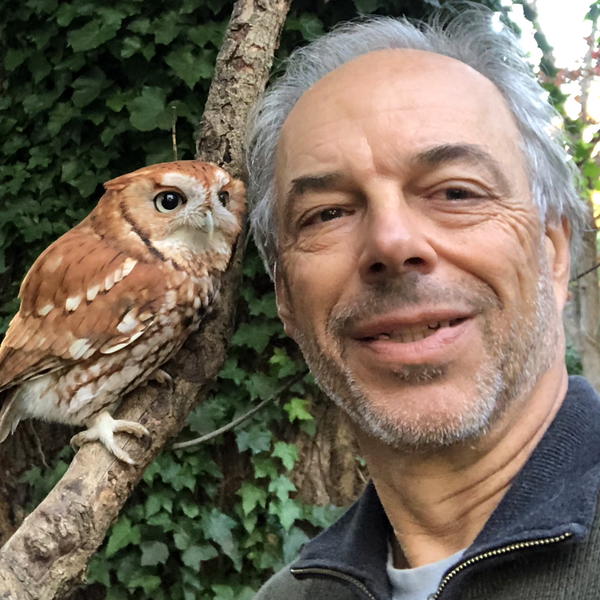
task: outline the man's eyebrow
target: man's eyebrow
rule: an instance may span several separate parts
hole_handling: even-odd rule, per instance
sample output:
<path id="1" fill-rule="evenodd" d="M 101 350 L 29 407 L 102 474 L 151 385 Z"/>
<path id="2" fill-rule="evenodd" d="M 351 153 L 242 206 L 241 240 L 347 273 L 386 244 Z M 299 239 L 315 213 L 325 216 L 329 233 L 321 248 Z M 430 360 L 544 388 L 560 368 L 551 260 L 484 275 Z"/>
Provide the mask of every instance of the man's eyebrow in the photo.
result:
<path id="1" fill-rule="evenodd" d="M 509 193 L 511 189 L 511 185 L 504 174 L 500 165 L 492 155 L 480 146 L 472 144 L 442 144 L 444 145 L 435 146 L 418 153 L 411 161 L 416 165 L 421 165 L 429 167 L 434 167 L 449 163 L 461 161 L 477 165 L 481 165 L 488 170 L 495 180 L 502 192 Z"/>
<path id="2" fill-rule="evenodd" d="M 342 178 L 341 174 L 333 172 L 320 175 L 311 175 L 301 176 L 292 180 L 290 187 L 286 195 L 286 206 L 296 197 L 311 191 L 326 191 L 335 188 L 339 183 Z"/>

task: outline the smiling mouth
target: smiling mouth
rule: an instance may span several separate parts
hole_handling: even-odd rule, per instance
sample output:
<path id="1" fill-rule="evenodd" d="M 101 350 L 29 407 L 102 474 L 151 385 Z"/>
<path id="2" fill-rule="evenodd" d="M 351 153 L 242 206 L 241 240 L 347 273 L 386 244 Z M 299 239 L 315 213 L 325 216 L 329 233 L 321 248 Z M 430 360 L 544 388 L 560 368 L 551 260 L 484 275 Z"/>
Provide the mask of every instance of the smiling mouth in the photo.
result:
<path id="1" fill-rule="evenodd" d="M 438 331 L 444 328 L 452 328 L 466 321 L 468 317 L 463 317 L 454 319 L 441 321 L 435 321 L 424 324 L 409 326 L 405 326 L 389 331 L 383 331 L 376 335 L 358 338 L 360 342 L 383 341 L 388 340 L 401 343 L 407 343 L 419 341 L 434 334 Z"/>

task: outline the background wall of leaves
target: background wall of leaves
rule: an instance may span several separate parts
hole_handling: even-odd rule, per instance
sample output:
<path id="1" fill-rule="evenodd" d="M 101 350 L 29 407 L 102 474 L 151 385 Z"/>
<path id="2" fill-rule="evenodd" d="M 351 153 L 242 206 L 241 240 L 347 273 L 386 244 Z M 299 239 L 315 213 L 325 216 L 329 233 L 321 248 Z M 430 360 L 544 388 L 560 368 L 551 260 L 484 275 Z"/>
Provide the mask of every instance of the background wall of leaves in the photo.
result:
<path id="1" fill-rule="evenodd" d="M 199 123 L 217 52 L 233 3 L 225 0 L 138 0 L 88 1 L 27 0 L 21 3 L 1 3 L 0 14 L 0 334 L 17 308 L 18 284 L 33 260 L 45 247 L 86 215 L 102 193 L 102 182 L 146 164 L 173 159 L 170 129 L 175 118 L 180 159 L 193 159 L 195 127 Z M 263 580 L 295 555 L 300 545 L 339 513 L 339 508 L 305 503 L 298 498 L 290 473 L 300 456 L 292 440 L 300 433 L 309 437 L 315 433 L 315 388 L 307 376 L 289 388 L 284 395 L 233 432 L 192 450 L 166 451 L 150 467 L 89 568 L 88 586 L 78 598 L 243 600 L 251 598 Z M 182 439 L 211 431 L 244 412 L 280 387 L 282 381 L 305 370 L 294 345 L 285 337 L 277 319 L 272 288 L 253 247 L 248 248 L 236 330 L 227 361 L 215 385 L 214 393 L 191 415 Z M 423 17 L 440 4 L 437 0 L 297 0 L 286 24 L 275 70 L 294 47 L 323 33 L 338 21 L 370 13 Z M 73 453 L 68 447 L 49 458 L 50 469 L 32 468 L 25 474 L 30 506 L 39 502 L 64 471 Z M 499 10 L 499 0 L 484 2 Z"/>

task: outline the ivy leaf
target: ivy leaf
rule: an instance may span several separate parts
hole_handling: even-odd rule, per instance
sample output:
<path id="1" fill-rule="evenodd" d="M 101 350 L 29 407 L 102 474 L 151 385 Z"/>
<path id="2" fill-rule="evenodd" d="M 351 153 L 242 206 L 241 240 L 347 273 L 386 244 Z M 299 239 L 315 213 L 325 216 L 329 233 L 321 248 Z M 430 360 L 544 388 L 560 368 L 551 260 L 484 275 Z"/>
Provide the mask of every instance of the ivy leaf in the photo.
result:
<path id="1" fill-rule="evenodd" d="M 303 14 L 296 18 L 288 19 L 286 26 L 289 29 L 300 32 L 303 37 L 306 41 L 310 41 L 319 37 L 324 33 L 323 24 L 319 18 L 312 14 Z"/>
<path id="2" fill-rule="evenodd" d="M 264 315 L 269 318 L 275 319 L 277 315 L 277 310 L 275 296 L 275 292 L 269 292 L 264 294 L 259 298 L 254 298 L 250 301 L 248 300 L 250 314 L 254 316 Z"/>
<path id="3" fill-rule="evenodd" d="M 175 547 L 179 550 L 184 550 L 191 546 L 191 538 L 189 532 L 186 530 L 182 530 L 177 532 L 173 536 Z"/>
<path id="4" fill-rule="evenodd" d="M 178 48 L 171 52 L 165 57 L 165 61 L 173 70 L 175 74 L 185 82 L 190 89 L 193 89 L 197 82 L 201 79 L 210 79 L 213 71 L 212 67 L 212 63 L 208 61 L 206 54 L 198 53 L 198 55 L 194 54 L 192 46 L 186 45 Z"/>
<path id="5" fill-rule="evenodd" d="M 269 457 L 261 456 L 257 456 L 253 458 L 254 470 L 255 477 L 258 479 L 265 477 L 273 479 L 277 476 L 277 467 L 274 461 Z"/>
<path id="6" fill-rule="evenodd" d="M 135 573 L 127 582 L 127 587 L 131 589 L 140 588 L 147 594 L 156 591 L 161 585 L 161 578 L 155 575 L 150 575 L 146 573 Z"/>
<path id="7" fill-rule="evenodd" d="M 247 375 L 247 371 L 239 367 L 237 359 L 233 357 L 229 357 L 226 361 L 218 376 L 222 379 L 228 379 L 234 381 L 235 385 L 240 385 Z"/>
<path id="8" fill-rule="evenodd" d="M 47 127 L 48 133 L 52 136 L 54 136 L 60 132 L 64 125 L 76 116 L 77 114 L 72 104 L 67 102 L 58 102 L 50 112 Z"/>
<path id="9" fill-rule="evenodd" d="M 63 163 L 61 169 L 61 181 L 73 184 L 76 177 L 80 171 L 80 162 L 76 159 L 71 159 Z"/>
<path id="10" fill-rule="evenodd" d="M 296 446 L 281 441 L 277 441 L 275 445 L 272 455 L 281 459 L 282 462 L 286 469 L 291 470 L 293 467 L 298 457 L 298 449 Z"/>
<path id="11" fill-rule="evenodd" d="M 249 378 L 246 385 L 248 391 L 253 399 L 256 398 L 265 399 L 273 396 L 277 391 L 279 386 L 279 382 L 270 377 L 260 373 L 254 373 Z"/>
<path id="12" fill-rule="evenodd" d="M 197 47 L 205 47 L 210 40 L 215 48 L 219 48 L 221 44 L 224 33 L 224 27 L 222 23 L 216 23 L 208 22 L 194 28 L 188 29 L 186 33 L 188 37 Z"/>
<path id="13" fill-rule="evenodd" d="M 152 541 L 148 542 L 142 542 L 140 546 L 142 553 L 140 564 L 143 566 L 154 566 L 165 563 L 169 556 L 169 550 L 167 545 L 158 541 Z"/>
<path id="14" fill-rule="evenodd" d="M 160 511 L 161 507 L 161 501 L 159 497 L 155 494 L 150 494 L 146 500 L 145 505 L 145 513 L 146 519 L 154 515 Z"/>
<path id="15" fill-rule="evenodd" d="M 102 583 L 105 587 L 110 587 L 110 565 L 109 561 L 101 560 L 97 554 L 90 562 L 86 575 L 86 579 L 90 584 L 95 582 Z"/>
<path id="16" fill-rule="evenodd" d="M 369 14 L 375 12 L 380 6 L 380 0 L 354 0 L 354 4 L 357 10 L 361 14 Z"/>
<path id="17" fill-rule="evenodd" d="M 256 591 L 246 586 L 236 586 L 235 588 L 229 585 L 221 584 L 213 584 L 210 589 L 215 593 L 213 600 L 251 600 L 255 595 Z"/>
<path id="18" fill-rule="evenodd" d="M 126 590 L 122 587 L 110 586 L 107 590 L 105 600 L 128 600 L 130 597 Z"/>
<path id="19" fill-rule="evenodd" d="M 24 49 L 19 49 L 7 48 L 4 60 L 4 65 L 7 71 L 11 71 L 15 69 L 19 66 L 26 60 L 30 53 Z"/>
<path id="20" fill-rule="evenodd" d="M 56 10 L 57 0 L 29 0 L 26 5 L 37 13 L 46 14 L 51 14 Z"/>
<path id="21" fill-rule="evenodd" d="M 105 102 L 107 107 L 116 112 L 120 112 L 122 108 L 132 101 L 134 97 L 131 91 L 129 90 L 127 91 L 117 91 L 108 97 Z"/>
<path id="22" fill-rule="evenodd" d="M 288 402 L 283 407 L 288 414 L 290 422 L 299 421 L 310 421 L 314 419 L 313 415 L 306 409 L 310 402 L 306 399 L 295 397 Z"/>
<path id="23" fill-rule="evenodd" d="M 180 32 L 182 26 L 179 22 L 179 15 L 175 12 L 170 12 L 159 18 L 154 21 L 153 26 L 154 34 L 156 43 L 163 44 L 170 44 Z"/>
<path id="24" fill-rule="evenodd" d="M 142 40 L 136 36 L 126 36 L 122 41 L 122 48 L 120 54 L 122 58 L 129 58 L 141 50 L 143 46 Z"/>
<path id="25" fill-rule="evenodd" d="M 164 89 L 157 87 L 144 86 L 141 94 L 130 102 L 127 105 L 130 112 L 130 123 L 137 129 L 141 131 L 151 131 L 157 127 L 157 118 L 165 111 L 166 93 Z"/>
<path id="26" fill-rule="evenodd" d="M 201 562 L 209 560 L 218 556 L 218 552 L 211 544 L 206 544 L 202 545 L 190 545 L 181 555 L 182 562 L 187 566 L 191 568 L 198 569 Z"/>
<path id="27" fill-rule="evenodd" d="M 150 20 L 146 17 L 141 17 L 135 19 L 128 24 L 128 29 L 132 31 L 143 35 L 149 33 L 152 28 L 152 24 Z"/>
<path id="28" fill-rule="evenodd" d="M 180 500 L 179 505 L 186 516 L 190 518 L 194 518 L 198 516 L 200 512 L 200 509 L 197 502 L 184 498 Z"/>
<path id="29" fill-rule="evenodd" d="M 282 501 L 275 501 L 270 504 L 269 513 L 273 514 L 278 517 L 282 526 L 286 531 L 290 529 L 294 522 L 300 518 L 301 514 L 301 507 L 293 500 L 288 498 Z"/>
<path id="30" fill-rule="evenodd" d="M 331 525 L 335 521 L 345 512 L 346 508 L 332 505 L 326 506 L 310 506 L 305 512 L 304 518 L 310 522 L 313 525 L 321 529 L 323 529 Z"/>
<path id="31" fill-rule="evenodd" d="M 237 523 L 228 516 L 213 507 L 210 512 L 202 518 L 203 529 L 205 536 L 219 544 L 224 552 L 233 562 L 237 570 L 241 570 L 241 559 L 238 548 L 233 539 L 232 530 Z"/>
<path id="32" fill-rule="evenodd" d="M 173 507 L 173 491 L 168 489 L 159 489 L 152 490 L 152 492 L 148 497 L 145 503 L 144 510 L 145 517 L 148 518 L 158 513 L 162 508 L 171 515 Z"/>
<path id="33" fill-rule="evenodd" d="M 131 521 L 125 516 L 118 520 L 112 528 L 111 532 L 108 539 L 108 543 L 106 549 L 106 557 L 112 556 L 121 549 L 130 544 L 140 544 L 141 533 L 138 525 L 132 525 Z"/>
<path id="34" fill-rule="evenodd" d="M 90 21 L 80 29 L 73 30 L 67 34 L 68 45 L 76 52 L 85 52 L 97 48 L 109 40 L 114 38 L 120 26 L 120 23 L 104 23 L 101 19 L 95 18 Z"/>
<path id="35" fill-rule="evenodd" d="M 74 90 L 72 101 L 75 107 L 80 108 L 88 105 L 99 96 L 103 89 L 109 85 L 105 75 L 101 69 L 95 67 L 87 74 L 79 77 L 73 81 L 72 86 Z"/>
<path id="36" fill-rule="evenodd" d="M 76 4 L 62 3 L 57 10 L 55 14 L 57 24 L 62 27 L 68 27 L 71 23 L 80 13 L 78 6 Z"/>
<path id="37" fill-rule="evenodd" d="M 33 81 L 37 84 L 51 72 L 52 67 L 42 52 L 37 52 L 30 57 L 27 62 L 27 66 L 33 77 Z"/>
<path id="38" fill-rule="evenodd" d="M 283 560 L 286 564 L 292 561 L 298 554 L 301 548 L 309 539 L 309 538 L 304 531 L 297 527 L 292 527 L 291 529 L 284 538 L 283 543 Z"/>
<path id="39" fill-rule="evenodd" d="M 119 28 L 123 20 L 127 15 L 125 12 L 113 7 L 100 5 L 95 8 L 96 12 L 100 15 L 104 24 L 110 27 L 114 27 Z"/>
<path id="40" fill-rule="evenodd" d="M 255 454 L 268 450 L 271 444 L 272 433 L 264 428 L 262 424 L 257 424 L 251 426 L 244 430 L 238 431 L 236 435 L 236 440 L 239 451 L 242 452 L 249 449 Z"/>
<path id="41" fill-rule="evenodd" d="M 245 516 L 247 515 L 258 505 L 264 508 L 266 504 L 267 496 L 265 489 L 260 488 L 249 482 L 244 482 L 237 493 L 242 497 L 242 508 Z"/>
<path id="42" fill-rule="evenodd" d="M 292 481 L 289 478 L 282 474 L 280 474 L 277 478 L 272 480 L 269 484 L 268 488 L 270 492 L 274 492 L 277 497 L 282 501 L 288 500 L 290 492 L 296 491 L 296 487 Z"/>

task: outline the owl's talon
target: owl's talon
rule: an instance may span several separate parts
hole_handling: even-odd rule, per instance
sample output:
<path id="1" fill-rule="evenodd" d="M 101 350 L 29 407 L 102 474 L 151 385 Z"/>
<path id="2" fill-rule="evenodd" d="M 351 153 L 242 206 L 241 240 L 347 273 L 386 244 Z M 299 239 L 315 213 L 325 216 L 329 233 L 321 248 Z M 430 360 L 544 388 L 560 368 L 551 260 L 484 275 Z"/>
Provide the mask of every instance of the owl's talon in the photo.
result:
<path id="1" fill-rule="evenodd" d="M 107 412 L 101 412 L 93 421 L 91 425 L 88 429 L 73 436 L 70 443 L 72 447 L 77 448 L 83 444 L 88 442 L 97 441 L 101 442 L 106 448 L 110 452 L 118 459 L 130 465 L 135 465 L 136 461 L 131 458 L 127 452 L 117 445 L 114 439 L 114 433 L 128 433 L 138 438 L 150 435 L 148 430 L 141 424 L 133 421 L 121 420 L 116 420 Z"/>
<path id="2" fill-rule="evenodd" d="M 149 379 L 156 382 L 161 385 L 165 385 L 172 389 L 173 389 L 174 385 L 173 379 L 171 375 L 165 371 L 159 368 L 160 369 L 156 369 Z"/>

